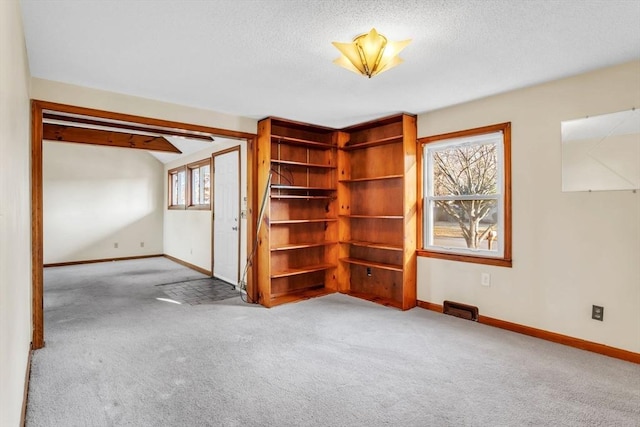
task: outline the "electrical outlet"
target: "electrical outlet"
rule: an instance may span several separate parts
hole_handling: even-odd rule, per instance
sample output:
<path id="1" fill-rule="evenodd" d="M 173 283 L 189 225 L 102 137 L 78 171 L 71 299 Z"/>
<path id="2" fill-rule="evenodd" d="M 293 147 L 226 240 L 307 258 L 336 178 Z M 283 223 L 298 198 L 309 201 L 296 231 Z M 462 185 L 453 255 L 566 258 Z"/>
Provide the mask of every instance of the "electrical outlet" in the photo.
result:
<path id="1" fill-rule="evenodd" d="M 140 247 L 143 248 L 144 246 L 144 242 L 140 242 Z"/>
<path id="2" fill-rule="evenodd" d="M 604 307 L 602 306 L 592 305 L 592 319 L 600 321 L 603 321 L 604 311 Z"/>
<path id="3" fill-rule="evenodd" d="M 118 244 L 116 241 L 114 244 L 114 248 L 118 249 L 116 248 L 118 248 Z"/>
<path id="4" fill-rule="evenodd" d="M 490 287 L 491 283 L 491 275 L 488 273 L 481 273 L 481 285 L 486 287 Z"/>

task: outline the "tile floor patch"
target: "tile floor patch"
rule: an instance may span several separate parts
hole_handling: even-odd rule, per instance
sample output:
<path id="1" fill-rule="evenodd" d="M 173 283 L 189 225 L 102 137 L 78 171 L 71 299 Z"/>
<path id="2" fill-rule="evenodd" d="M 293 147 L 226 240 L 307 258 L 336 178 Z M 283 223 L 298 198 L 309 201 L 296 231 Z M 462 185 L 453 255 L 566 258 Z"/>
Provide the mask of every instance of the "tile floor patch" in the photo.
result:
<path id="1" fill-rule="evenodd" d="M 166 296 L 175 301 L 191 305 L 197 305 L 206 304 L 239 296 L 241 293 L 228 283 L 215 278 L 205 278 L 181 282 L 159 285 Z"/>

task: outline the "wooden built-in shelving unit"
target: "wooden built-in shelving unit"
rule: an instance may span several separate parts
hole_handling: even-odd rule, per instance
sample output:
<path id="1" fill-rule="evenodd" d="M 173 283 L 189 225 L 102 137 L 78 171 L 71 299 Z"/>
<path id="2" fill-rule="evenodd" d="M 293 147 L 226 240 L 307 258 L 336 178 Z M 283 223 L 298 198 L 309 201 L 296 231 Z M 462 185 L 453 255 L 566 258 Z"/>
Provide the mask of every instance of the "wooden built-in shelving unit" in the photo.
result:
<path id="1" fill-rule="evenodd" d="M 339 253 L 338 286 L 340 291 L 362 298 L 407 310 L 416 305 L 416 260 L 415 256 L 416 224 L 416 118 L 403 114 L 359 125 L 341 130 L 345 135 L 340 141 L 338 155 L 338 183 Z"/>
<path id="2" fill-rule="evenodd" d="M 265 207 L 265 215 L 260 228 L 257 258 L 258 266 L 258 302 L 268 307 L 282 303 L 336 291 L 338 231 L 336 180 L 337 160 L 337 144 L 334 130 L 275 118 L 269 118 L 258 122 L 258 163 L 257 177 L 259 192 L 267 189 L 268 195 Z"/>
<path id="3" fill-rule="evenodd" d="M 402 114 L 339 130 L 274 118 L 263 119 L 258 125 L 258 163 L 257 178 L 259 191 L 264 191 L 270 178 L 264 218 L 260 227 L 257 259 L 259 302 L 268 307 L 282 303 L 338 291 L 387 305 L 409 310 L 416 305 L 416 260 L 415 256 L 416 224 L 416 122 L 414 116 Z"/>

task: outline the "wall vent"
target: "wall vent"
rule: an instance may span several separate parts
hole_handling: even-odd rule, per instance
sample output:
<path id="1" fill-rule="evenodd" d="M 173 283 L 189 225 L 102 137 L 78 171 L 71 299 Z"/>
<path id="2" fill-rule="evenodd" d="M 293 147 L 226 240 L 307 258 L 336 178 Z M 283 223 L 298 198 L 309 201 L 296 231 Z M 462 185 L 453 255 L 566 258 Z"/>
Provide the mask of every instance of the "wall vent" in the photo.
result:
<path id="1" fill-rule="evenodd" d="M 479 312 L 477 307 L 461 303 L 450 301 L 444 301 L 443 306 L 443 313 L 446 314 L 462 318 L 467 320 L 478 321 L 478 314 Z"/>

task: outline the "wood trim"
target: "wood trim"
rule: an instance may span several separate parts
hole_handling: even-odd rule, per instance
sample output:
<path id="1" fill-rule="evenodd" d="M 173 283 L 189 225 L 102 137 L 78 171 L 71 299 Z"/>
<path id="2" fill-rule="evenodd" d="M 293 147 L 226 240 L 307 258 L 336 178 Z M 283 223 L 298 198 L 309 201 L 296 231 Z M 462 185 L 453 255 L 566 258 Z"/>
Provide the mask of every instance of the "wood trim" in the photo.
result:
<path id="1" fill-rule="evenodd" d="M 503 259 L 509 262 L 508 268 L 512 266 L 512 208 L 511 197 L 512 183 L 511 154 L 511 123 L 509 122 L 504 124 L 505 126 L 503 130 L 503 150 L 504 186 L 503 190 L 504 212 L 504 225 L 503 225 L 505 234 Z"/>
<path id="2" fill-rule="evenodd" d="M 129 148 L 176 153 L 181 153 L 181 151 L 162 136 L 153 136 L 136 134 L 106 130 L 101 130 L 90 128 L 83 128 L 57 124 L 43 123 L 43 138 L 48 141 L 59 142 L 79 143 L 113 147 Z"/>
<path id="3" fill-rule="evenodd" d="M 43 226 L 42 161 L 43 110 L 47 109 L 47 113 L 64 113 L 95 117 L 101 119 L 107 119 L 124 121 L 136 124 L 163 127 L 167 130 L 178 130 L 198 132 L 235 139 L 243 139 L 254 141 L 257 134 L 198 125 L 112 112 L 45 101 L 32 99 L 31 104 L 31 211 L 32 281 L 32 345 L 34 350 L 44 347 L 43 266 Z M 249 188 L 249 194 L 256 194 L 254 188 Z M 248 185 L 253 185 L 255 181 L 251 180 Z M 257 159 L 252 157 L 252 162 Z"/>
<path id="4" fill-rule="evenodd" d="M 488 265 L 507 267 L 512 267 L 512 260 L 510 259 L 483 257 L 449 253 L 429 251 L 422 249 L 418 249 L 417 252 L 418 256 L 456 261 L 474 263 Z"/>
<path id="5" fill-rule="evenodd" d="M 207 270 L 182 260 L 166 254 L 163 254 L 162 256 L 171 260 L 179 264 L 192 269 L 208 276 L 213 277 L 212 271 Z"/>
<path id="6" fill-rule="evenodd" d="M 167 171 L 168 184 L 167 187 L 167 209 L 172 210 L 185 210 L 188 199 L 189 187 L 189 180 L 190 182 L 188 171 L 186 165 L 178 166 Z M 173 193 L 172 176 L 181 172 L 184 172 L 185 188 L 185 192 L 184 196 L 185 202 L 184 204 L 178 204 L 174 205 L 172 204 L 173 198 Z"/>
<path id="7" fill-rule="evenodd" d="M 61 113 L 75 114 L 100 118 L 130 122 L 137 124 L 156 126 L 172 129 L 200 132 L 235 139 L 244 139 L 255 138 L 255 134 L 239 131 L 234 131 L 225 129 L 206 126 L 140 116 L 76 106 L 40 100 L 32 100 L 37 103 L 41 110 L 50 110 Z"/>
<path id="8" fill-rule="evenodd" d="M 454 132 L 420 138 L 416 142 L 418 176 L 417 189 L 417 210 L 418 221 L 417 232 L 418 244 L 417 255 L 425 257 L 505 267 L 512 267 L 512 230 L 511 181 L 512 177 L 511 160 L 511 122 L 497 124 Z M 503 158 L 504 180 L 503 192 L 504 240 L 504 252 L 502 257 L 496 258 L 476 256 L 459 253 L 438 252 L 424 249 L 424 228 L 423 219 L 424 215 L 423 190 L 424 175 L 423 170 L 424 161 L 423 157 L 424 145 L 430 143 L 443 140 L 496 132 L 503 131 Z"/>
<path id="9" fill-rule="evenodd" d="M 417 183 L 417 148 L 415 143 L 417 136 L 417 120 L 415 116 L 405 114 L 402 116 L 403 134 L 402 143 L 403 147 L 404 159 L 402 192 L 403 206 L 403 282 L 402 310 L 406 310 L 416 306 L 417 296 L 417 259 L 416 250 L 418 217 L 415 215 L 417 202 L 415 190 Z"/>
<path id="10" fill-rule="evenodd" d="M 401 112 L 403 113 L 399 113 L 374 119 L 361 123 L 355 124 L 338 130 L 349 133 L 359 131 L 373 127 L 377 127 L 396 122 L 401 121 L 401 118 L 406 117 L 417 119 L 417 115 L 405 112 Z"/>
<path id="11" fill-rule="evenodd" d="M 102 121 L 73 116 L 60 115 L 48 113 L 44 113 L 42 118 L 47 119 L 65 122 L 85 124 L 96 126 L 100 126 L 108 128 L 121 129 L 145 132 L 150 133 L 155 133 L 161 135 L 182 137 L 185 138 L 198 139 L 209 142 L 213 142 L 214 141 L 213 137 L 194 132 L 184 132 L 174 129 L 168 130 L 165 128 L 138 126 L 110 121 Z"/>
<path id="12" fill-rule="evenodd" d="M 159 257 L 163 257 L 163 254 L 152 254 L 150 255 L 142 255 L 136 256 L 118 257 L 101 259 L 85 260 L 74 261 L 54 263 L 43 264 L 43 268 L 68 266 L 86 264 L 105 262 L 119 261 L 141 259 Z"/>
<path id="13" fill-rule="evenodd" d="M 442 140 L 451 139 L 490 133 L 501 131 L 505 131 L 505 129 L 510 129 L 510 122 L 505 122 L 486 126 L 441 134 L 418 138 L 418 144 L 422 145 Z"/>
<path id="14" fill-rule="evenodd" d="M 247 139 L 247 183 L 248 187 L 247 192 L 247 244 L 246 289 L 248 301 L 253 303 L 257 302 L 257 294 L 258 288 L 255 281 L 257 276 L 258 266 L 255 250 L 257 246 L 256 214 L 258 209 L 257 168 L 257 139 Z"/>
<path id="15" fill-rule="evenodd" d="M 480 315 L 477 323 L 479 323 L 518 333 L 584 350 L 635 363 L 640 365 L 640 354 L 626 350 L 613 347 L 557 333 L 543 330 L 502 320 L 486 316 Z M 422 308 L 442 313 L 442 305 L 432 303 L 424 301 L 418 301 L 417 305 Z"/>
<path id="16" fill-rule="evenodd" d="M 30 379 L 30 376 L 32 360 L 33 347 L 31 346 L 28 353 L 27 365 L 25 371 L 25 376 L 23 397 L 22 408 L 21 412 L 20 425 L 22 427 L 24 427 L 26 423 L 26 416 L 28 400 Z"/>
<path id="17" fill-rule="evenodd" d="M 32 266 L 32 348 L 36 350 L 44 347 L 44 330 L 43 283 L 44 279 L 43 273 L 43 179 L 42 158 L 43 154 L 42 143 L 43 136 L 42 107 L 38 102 L 32 100 L 31 105 L 31 226 Z"/>
<path id="18" fill-rule="evenodd" d="M 417 300 L 417 305 L 418 307 L 433 311 L 440 312 L 438 313 L 443 313 L 443 305 L 433 303 L 425 301 Z"/>

